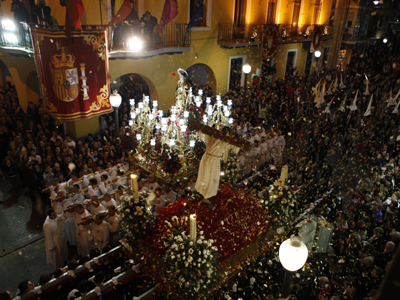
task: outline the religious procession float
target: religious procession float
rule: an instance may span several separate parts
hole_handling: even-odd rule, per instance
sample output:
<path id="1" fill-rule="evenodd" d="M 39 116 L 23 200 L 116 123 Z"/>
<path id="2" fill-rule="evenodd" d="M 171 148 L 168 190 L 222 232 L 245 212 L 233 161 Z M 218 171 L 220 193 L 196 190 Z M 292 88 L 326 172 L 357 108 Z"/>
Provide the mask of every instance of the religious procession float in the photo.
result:
<path id="1" fill-rule="evenodd" d="M 121 242 L 127 254 L 158 282 L 162 284 L 172 299 L 206 299 L 215 290 L 227 283 L 239 272 L 267 251 L 276 248 L 276 232 L 283 234 L 294 220 L 295 195 L 290 185 L 285 182 L 288 174 L 287 167 L 283 169 L 280 179 L 271 186 L 266 188 L 262 195 L 253 195 L 241 187 L 235 186 L 234 178 L 237 173 L 234 153 L 240 149 L 248 150 L 252 145 L 229 131 L 229 125 L 233 123 L 231 115 L 232 103 L 229 99 L 225 105 L 218 95 L 215 103 L 211 104 L 211 98 L 206 98 L 206 111 L 202 110 L 202 90 L 196 96 L 192 94 L 192 90 L 185 80 L 183 72 L 179 70 L 180 78 L 176 94 L 176 104 L 170 108 L 168 116 L 157 110 L 157 101 L 150 102 L 149 97 L 145 96 L 141 102 L 130 101 L 132 106 L 130 129 L 122 141 L 122 149 L 132 151 L 132 163 L 146 172 L 155 176 L 159 182 L 177 185 L 182 182 L 187 182 L 191 175 L 198 174 L 196 186 L 187 196 L 156 212 L 152 211 L 147 200 L 148 194 L 138 190 L 137 175 L 131 175 L 132 185 L 131 191 L 126 191 L 121 201 L 120 218 L 120 230 Z M 203 185 L 209 173 L 214 183 L 215 193 L 210 193 Z M 230 179 L 219 185 L 221 160 L 225 175 Z M 200 161 L 208 160 L 207 166 Z"/>

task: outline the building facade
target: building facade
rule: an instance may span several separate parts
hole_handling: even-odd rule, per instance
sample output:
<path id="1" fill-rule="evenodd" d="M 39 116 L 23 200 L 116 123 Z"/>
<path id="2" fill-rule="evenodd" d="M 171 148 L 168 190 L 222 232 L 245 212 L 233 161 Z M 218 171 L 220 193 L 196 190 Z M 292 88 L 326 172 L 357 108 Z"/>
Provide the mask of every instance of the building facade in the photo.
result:
<path id="1" fill-rule="evenodd" d="M 245 77 L 241 67 L 248 62 L 252 68 L 247 80 L 249 86 L 253 75 L 265 77 L 265 70 L 275 66 L 274 78 L 283 78 L 296 67 L 299 76 L 307 76 L 317 69 L 325 68 L 330 69 L 336 67 L 339 61 L 339 52 L 342 39 L 343 26 L 349 26 L 344 20 L 349 19 L 348 6 L 349 0 L 204 0 L 200 21 L 188 30 L 188 25 L 196 12 L 195 8 L 196 0 L 178 0 L 178 15 L 159 32 L 156 25 L 150 33 L 145 32 L 133 14 L 126 21 L 107 28 L 109 55 L 109 69 L 110 81 L 117 87 L 122 77 L 131 74 L 139 77 L 147 84 L 151 99 L 160 101 L 159 107 L 165 111 L 175 102 L 174 96 L 179 77 L 177 72 L 179 68 L 188 71 L 189 77 L 193 82 L 210 85 L 216 93 L 224 94 L 230 89 L 243 86 Z M 3 81 L 9 80 L 15 83 L 21 107 L 26 110 L 28 101 L 39 103 L 40 91 L 27 26 L 17 25 L 17 30 L 11 32 L 3 21 L 0 54 Z M 81 21 L 84 26 L 97 25 L 107 25 L 112 14 L 108 6 L 93 0 L 83 0 L 84 10 Z M 262 35 L 266 26 L 276 24 L 278 40 L 275 57 L 263 58 L 261 54 Z M 139 17 L 148 12 L 160 22 L 163 13 L 164 1 L 156 0 L 133 0 L 132 5 Z M 83 120 L 68 122 L 66 128 L 72 136 L 78 137 L 98 131 L 98 119 L 92 118 Z M 65 21 L 65 7 L 61 6 L 60 1 L 49 1 L 45 4 L 50 7 L 53 26 L 63 26 Z M 318 60 L 310 50 L 313 32 L 317 26 L 321 26 L 323 34 L 320 46 L 321 56 Z M 2 2 L 2 21 L 14 19 L 10 2 Z M 135 42 L 134 37 L 144 43 L 143 49 L 134 52 Z M 357 22 L 361 29 L 368 25 L 365 20 Z"/>

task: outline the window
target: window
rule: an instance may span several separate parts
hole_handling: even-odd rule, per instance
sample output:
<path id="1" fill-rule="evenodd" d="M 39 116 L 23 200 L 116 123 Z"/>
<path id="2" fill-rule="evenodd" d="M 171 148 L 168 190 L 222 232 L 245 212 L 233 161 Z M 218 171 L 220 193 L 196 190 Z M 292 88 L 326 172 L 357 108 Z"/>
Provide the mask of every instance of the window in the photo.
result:
<path id="1" fill-rule="evenodd" d="M 205 27 L 209 26 L 207 25 L 208 1 L 208 0 L 190 0 L 190 20 L 197 17 L 196 14 L 196 4 L 203 2 L 202 14 L 201 15 L 200 20 L 192 27 Z"/>
<path id="2" fill-rule="evenodd" d="M 314 14 L 313 19 L 313 24 L 319 24 L 320 14 L 322 5 L 321 4 L 322 0 L 315 0 Z"/>
<path id="3" fill-rule="evenodd" d="M 247 4 L 247 0 L 235 0 L 235 9 L 234 22 L 236 26 L 243 26 L 245 23 L 246 8 Z"/>
<path id="4" fill-rule="evenodd" d="M 336 4 L 337 0 L 332 0 L 332 3 L 330 13 L 328 24 L 330 26 L 334 26 L 335 17 L 336 9 Z"/>
<path id="5" fill-rule="evenodd" d="M 276 7 L 276 0 L 270 0 L 268 3 L 267 11 L 267 15 L 266 24 L 275 24 L 275 17 L 276 11 L 275 13 Z"/>

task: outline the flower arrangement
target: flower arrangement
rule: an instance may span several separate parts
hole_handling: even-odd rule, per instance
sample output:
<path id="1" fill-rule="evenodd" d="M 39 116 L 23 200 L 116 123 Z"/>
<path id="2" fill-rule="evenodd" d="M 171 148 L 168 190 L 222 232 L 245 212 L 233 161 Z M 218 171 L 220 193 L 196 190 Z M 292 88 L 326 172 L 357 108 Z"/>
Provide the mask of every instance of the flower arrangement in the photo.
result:
<path id="1" fill-rule="evenodd" d="M 223 164 L 222 169 L 224 170 L 224 174 L 221 178 L 221 182 L 231 185 L 235 186 L 237 182 L 238 174 L 236 155 L 232 156 L 229 156 L 226 163 Z"/>
<path id="2" fill-rule="evenodd" d="M 149 226 L 154 220 L 153 213 L 147 207 L 147 194 L 144 192 L 139 192 L 139 199 L 135 200 L 133 196 L 126 193 L 121 197 L 120 218 L 120 230 L 123 234 L 126 240 L 132 248 L 136 247 Z"/>
<path id="3" fill-rule="evenodd" d="M 204 155 L 206 148 L 206 143 L 203 141 L 197 141 L 193 150 L 198 160 L 201 160 L 203 155 Z"/>
<path id="4" fill-rule="evenodd" d="M 124 151 L 128 151 L 135 150 L 138 144 L 138 142 L 134 133 L 131 129 L 127 129 L 126 132 L 121 141 L 121 150 Z"/>
<path id="5" fill-rule="evenodd" d="M 173 216 L 171 222 L 165 221 L 168 225 L 169 229 L 166 233 L 164 242 L 169 248 L 164 256 L 164 260 L 167 266 L 166 273 L 167 280 L 172 283 L 176 293 L 185 294 L 186 299 L 200 299 L 201 296 L 207 295 L 209 290 L 215 283 L 215 281 L 219 279 L 220 275 L 217 271 L 218 261 L 217 247 L 212 246 L 214 241 L 205 239 L 201 230 L 198 240 L 191 241 L 189 235 L 185 229 L 188 227 L 188 218 Z"/>
<path id="6" fill-rule="evenodd" d="M 160 161 L 161 161 L 163 165 L 163 169 L 166 173 L 173 174 L 177 173 L 181 169 L 182 165 L 179 158 L 178 153 L 175 149 L 171 148 L 167 145 L 165 143 L 164 148 L 164 150 L 160 156 Z"/>
<path id="7" fill-rule="evenodd" d="M 278 229 L 283 230 L 288 229 L 296 216 L 295 211 L 295 197 L 292 188 L 288 185 L 283 184 L 279 181 L 275 181 L 269 188 L 269 194 L 267 194 L 265 198 L 260 200 L 260 204 L 266 208 L 270 212 L 273 222 Z"/>

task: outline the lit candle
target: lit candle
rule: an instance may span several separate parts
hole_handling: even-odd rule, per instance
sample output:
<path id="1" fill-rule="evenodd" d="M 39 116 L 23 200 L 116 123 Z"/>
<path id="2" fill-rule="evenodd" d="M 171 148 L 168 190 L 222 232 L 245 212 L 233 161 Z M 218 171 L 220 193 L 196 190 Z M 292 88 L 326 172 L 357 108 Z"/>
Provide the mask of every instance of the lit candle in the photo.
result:
<path id="1" fill-rule="evenodd" d="M 130 177 L 131 177 L 132 187 L 133 196 L 135 200 L 139 200 L 138 189 L 137 175 L 133 174 L 131 174 Z"/>
<path id="2" fill-rule="evenodd" d="M 190 239 L 191 241 L 195 241 L 196 239 L 196 214 L 192 214 L 191 216 L 190 214 Z"/>

